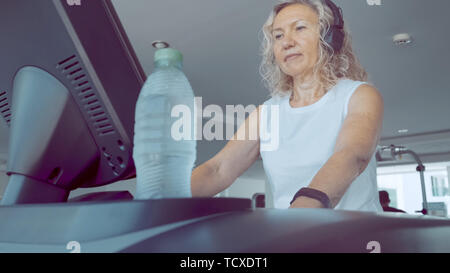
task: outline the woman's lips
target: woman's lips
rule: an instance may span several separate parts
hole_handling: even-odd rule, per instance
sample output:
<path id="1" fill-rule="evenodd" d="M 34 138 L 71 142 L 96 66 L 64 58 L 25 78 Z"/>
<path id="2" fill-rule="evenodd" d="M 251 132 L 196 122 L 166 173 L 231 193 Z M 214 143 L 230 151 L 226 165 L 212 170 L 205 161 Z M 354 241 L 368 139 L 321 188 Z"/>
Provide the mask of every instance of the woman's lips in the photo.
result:
<path id="1" fill-rule="evenodd" d="M 302 55 L 300 54 L 291 54 L 285 57 L 285 62 L 289 61 L 298 57 Z"/>

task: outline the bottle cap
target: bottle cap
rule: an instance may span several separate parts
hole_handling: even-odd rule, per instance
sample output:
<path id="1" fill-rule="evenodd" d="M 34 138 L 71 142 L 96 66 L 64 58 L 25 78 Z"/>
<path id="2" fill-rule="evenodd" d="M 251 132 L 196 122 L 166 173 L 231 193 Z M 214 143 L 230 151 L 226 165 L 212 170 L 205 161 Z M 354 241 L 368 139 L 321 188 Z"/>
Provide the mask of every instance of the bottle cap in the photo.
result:
<path id="1" fill-rule="evenodd" d="M 156 41 L 152 43 L 153 47 L 157 48 L 157 49 L 154 56 L 154 61 L 157 62 L 161 60 L 166 60 L 178 62 L 182 63 L 183 57 L 180 51 L 176 50 L 177 49 L 170 48 L 168 43 L 163 41 Z"/>
<path id="2" fill-rule="evenodd" d="M 169 48 L 170 46 L 167 42 L 161 41 L 159 40 L 157 40 L 153 42 L 152 45 L 153 47 L 158 49 L 165 48 Z"/>

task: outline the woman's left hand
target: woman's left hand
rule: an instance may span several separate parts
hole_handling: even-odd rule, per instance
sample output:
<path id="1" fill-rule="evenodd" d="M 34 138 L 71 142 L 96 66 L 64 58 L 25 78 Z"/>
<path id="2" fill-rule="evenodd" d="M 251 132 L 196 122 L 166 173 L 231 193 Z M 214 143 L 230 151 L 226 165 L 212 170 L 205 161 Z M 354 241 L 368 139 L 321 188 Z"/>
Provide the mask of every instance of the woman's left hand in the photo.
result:
<path id="1" fill-rule="evenodd" d="M 301 197 L 296 198 L 289 208 L 323 208 L 323 206 L 321 202 L 315 199 L 303 196 L 299 196 Z"/>

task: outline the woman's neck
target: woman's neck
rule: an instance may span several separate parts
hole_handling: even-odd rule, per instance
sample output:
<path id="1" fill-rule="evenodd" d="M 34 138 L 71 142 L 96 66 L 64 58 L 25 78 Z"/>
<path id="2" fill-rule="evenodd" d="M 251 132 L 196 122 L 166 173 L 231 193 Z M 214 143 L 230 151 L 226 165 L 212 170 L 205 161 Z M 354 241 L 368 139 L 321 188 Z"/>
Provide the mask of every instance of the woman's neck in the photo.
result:
<path id="1" fill-rule="evenodd" d="M 290 99 L 291 103 L 299 106 L 312 104 L 321 98 L 327 92 L 323 88 L 318 78 L 312 75 L 308 76 L 294 78 L 292 94 Z"/>

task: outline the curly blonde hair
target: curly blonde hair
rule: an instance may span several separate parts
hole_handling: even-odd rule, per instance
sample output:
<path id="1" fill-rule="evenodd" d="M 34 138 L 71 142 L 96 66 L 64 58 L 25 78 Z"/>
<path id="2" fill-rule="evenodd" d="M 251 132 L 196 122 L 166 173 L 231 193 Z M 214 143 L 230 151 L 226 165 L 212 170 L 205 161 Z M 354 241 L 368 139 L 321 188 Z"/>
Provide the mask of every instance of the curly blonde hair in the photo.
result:
<path id="1" fill-rule="evenodd" d="M 358 81 L 367 81 L 367 73 L 361 65 L 353 51 L 351 43 L 351 37 L 346 27 L 344 26 L 345 37 L 343 43 L 342 49 L 336 54 L 331 46 L 323 39 L 333 23 L 333 14 L 330 8 L 321 0 L 285 0 L 278 4 L 274 7 L 269 16 L 262 29 L 263 37 L 261 52 L 263 58 L 260 67 L 260 73 L 263 79 L 265 86 L 269 89 L 271 96 L 277 95 L 282 96 L 289 95 L 293 87 L 293 78 L 285 74 L 276 63 L 273 48 L 272 26 L 275 18 L 282 9 L 293 4 L 302 4 L 310 7 L 318 14 L 320 31 L 320 42 L 318 60 L 312 72 L 318 77 L 320 88 L 327 90 L 331 89 L 341 78 L 346 78 Z"/>

